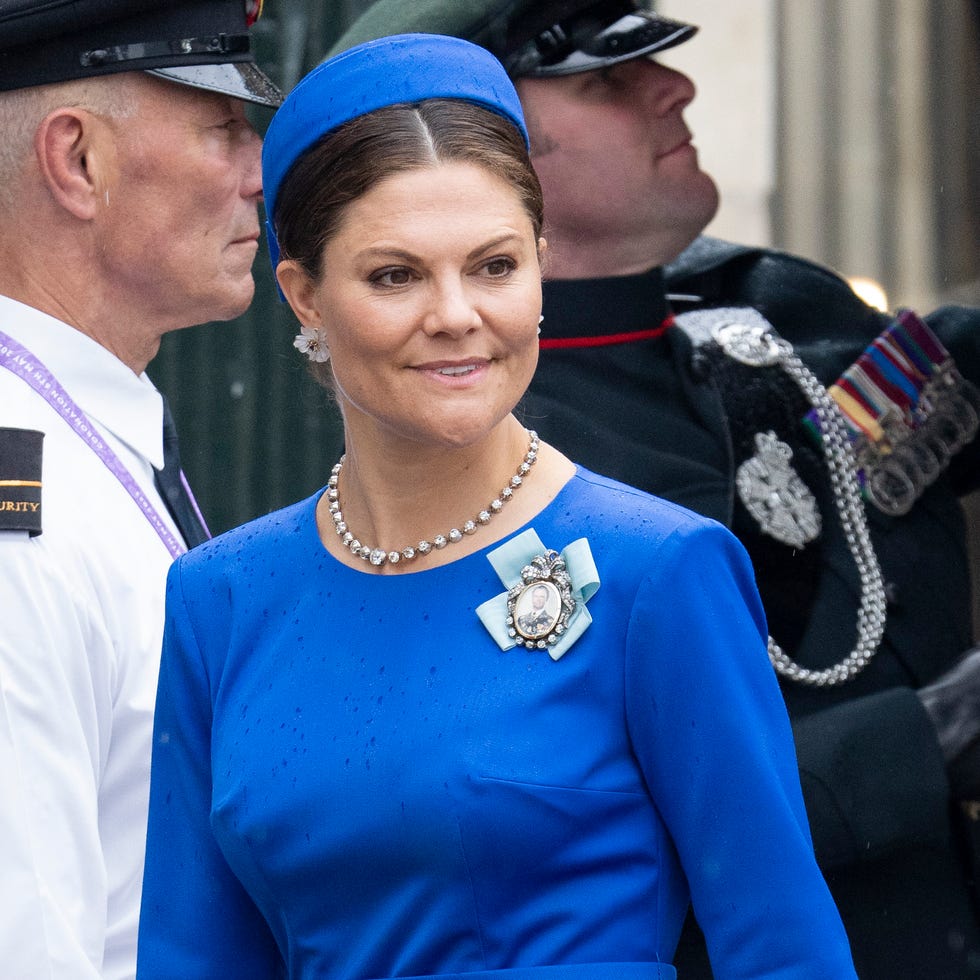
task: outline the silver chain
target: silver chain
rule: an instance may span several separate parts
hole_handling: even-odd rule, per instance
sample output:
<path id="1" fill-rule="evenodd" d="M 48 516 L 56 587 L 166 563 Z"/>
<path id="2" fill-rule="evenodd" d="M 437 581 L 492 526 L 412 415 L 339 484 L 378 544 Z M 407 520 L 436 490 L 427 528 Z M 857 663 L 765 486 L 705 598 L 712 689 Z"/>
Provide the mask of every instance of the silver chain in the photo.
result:
<path id="1" fill-rule="evenodd" d="M 883 578 L 870 535 L 857 477 L 857 467 L 846 427 L 837 405 L 820 382 L 795 354 L 791 345 L 780 338 L 770 338 L 778 350 L 780 366 L 798 386 L 815 410 L 821 435 L 821 445 L 828 469 L 835 502 L 849 549 L 859 572 L 861 584 L 861 601 L 857 618 L 857 640 L 853 650 L 843 660 L 828 668 L 813 670 L 804 667 L 792 660 L 770 636 L 768 641 L 769 657 L 777 673 L 796 682 L 819 687 L 842 685 L 864 669 L 877 651 L 885 629 L 887 600 Z"/>

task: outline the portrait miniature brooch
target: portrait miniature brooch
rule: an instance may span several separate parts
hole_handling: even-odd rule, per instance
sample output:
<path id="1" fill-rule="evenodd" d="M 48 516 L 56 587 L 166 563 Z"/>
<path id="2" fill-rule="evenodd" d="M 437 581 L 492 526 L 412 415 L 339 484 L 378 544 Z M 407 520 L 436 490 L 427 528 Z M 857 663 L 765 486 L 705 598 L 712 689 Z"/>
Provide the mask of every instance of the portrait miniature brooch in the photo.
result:
<path id="1" fill-rule="evenodd" d="M 599 587 L 599 578 L 587 539 L 579 538 L 560 552 L 545 548 L 534 529 L 529 529 L 488 554 L 488 558 L 507 590 L 479 606 L 476 612 L 500 648 L 505 651 L 521 645 L 528 650 L 546 650 L 553 661 L 559 660 L 592 622 L 586 604 Z"/>

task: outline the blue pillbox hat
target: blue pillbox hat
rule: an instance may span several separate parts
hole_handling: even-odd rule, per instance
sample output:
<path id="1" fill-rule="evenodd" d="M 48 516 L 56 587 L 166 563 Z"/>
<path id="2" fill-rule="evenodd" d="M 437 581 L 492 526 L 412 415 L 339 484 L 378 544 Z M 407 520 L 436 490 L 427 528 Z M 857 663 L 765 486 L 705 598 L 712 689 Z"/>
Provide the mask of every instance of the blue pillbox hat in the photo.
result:
<path id="1" fill-rule="evenodd" d="M 281 183 L 296 160 L 324 136 L 349 121 L 384 107 L 436 98 L 458 99 L 478 104 L 510 120 L 530 145 L 518 94 L 499 61 L 484 48 L 454 37 L 424 34 L 403 34 L 373 40 L 349 49 L 319 65 L 296 84 L 274 116 L 266 134 L 262 154 L 263 192 L 267 216 L 266 228 L 273 271 L 279 261 L 279 247 L 274 228 L 276 202 Z"/>

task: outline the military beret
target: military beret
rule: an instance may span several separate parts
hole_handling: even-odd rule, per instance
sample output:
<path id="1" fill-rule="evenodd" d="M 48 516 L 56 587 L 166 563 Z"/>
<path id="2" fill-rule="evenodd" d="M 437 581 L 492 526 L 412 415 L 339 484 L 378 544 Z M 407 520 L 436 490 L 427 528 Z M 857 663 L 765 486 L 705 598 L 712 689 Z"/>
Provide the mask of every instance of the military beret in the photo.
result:
<path id="1" fill-rule="evenodd" d="M 129 71 L 145 70 L 174 82 L 223 93 L 248 101 L 275 106 L 282 101 L 278 89 L 256 65 L 250 47 L 248 29 L 261 12 L 262 0 L 45 0 L 5 0 L 0 3 L 0 91 L 10 90 Z"/>
<path id="2" fill-rule="evenodd" d="M 410 0 L 377 0 L 335 43 L 328 55 L 332 56 L 355 45 L 384 36 L 403 33 L 445 34 L 462 38 L 484 46 L 501 61 L 511 78 L 555 76 L 587 71 L 660 51 L 685 41 L 698 30 L 694 26 L 670 20 L 643 8 L 640 0 Z"/>

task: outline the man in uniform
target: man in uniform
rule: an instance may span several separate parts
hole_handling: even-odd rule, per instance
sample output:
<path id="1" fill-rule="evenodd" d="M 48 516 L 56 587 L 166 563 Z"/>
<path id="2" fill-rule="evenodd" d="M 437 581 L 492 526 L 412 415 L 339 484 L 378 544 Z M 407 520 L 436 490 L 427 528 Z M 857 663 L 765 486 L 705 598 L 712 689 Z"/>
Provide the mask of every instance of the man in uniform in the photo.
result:
<path id="1" fill-rule="evenodd" d="M 717 209 L 716 185 L 700 168 L 682 113 L 695 94 L 689 78 L 652 60 L 656 52 L 690 39 L 696 28 L 656 16 L 630 0 L 379 0 L 339 39 L 331 54 L 378 35 L 415 31 L 457 35 L 484 45 L 502 60 L 515 81 L 527 115 L 534 164 L 544 187 L 548 257 L 540 364 L 524 405 L 527 423 L 579 463 L 715 517 L 734 530 L 752 555 L 773 638 L 770 648 L 792 718 L 815 848 L 849 931 L 860 977 L 956 978 L 980 973 L 980 933 L 973 903 L 965 801 L 980 798 L 980 653 L 971 652 L 970 591 L 960 496 L 980 483 L 975 425 L 980 364 L 980 312 L 949 308 L 926 317 L 893 319 L 868 308 L 835 274 L 797 257 L 698 237 Z M 687 937 L 677 953 L 680 976 L 710 976 L 696 937 Z"/>
<path id="2" fill-rule="evenodd" d="M 556 618 L 545 608 L 549 597 L 549 588 L 543 584 L 535 587 L 531 590 L 531 607 L 517 618 L 517 627 L 522 636 L 529 639 L 537 639 L 546 635 Z"/>
<path id="3" fill-rule="evenodd" d="M 0 5 L 0 500 L 0 909 L 0 974 L 13 980 L 133 977 L 146 820 L 153 704 L 163 625 L 165 575 L 171 559 L 207 535 L 180 474 L 172 432 L 164 439 L 165 406 L 144 372 L 166 332 L 243 313 L 254 294 L 251 270 L 259 235 L 260 139 L 244 115 L 244 100 L 274 106 L 281 98 L 250 55 L 248 28 L 260 6 L 240 0 L 79 0 L 57 3 L 15 0 Z"/>

